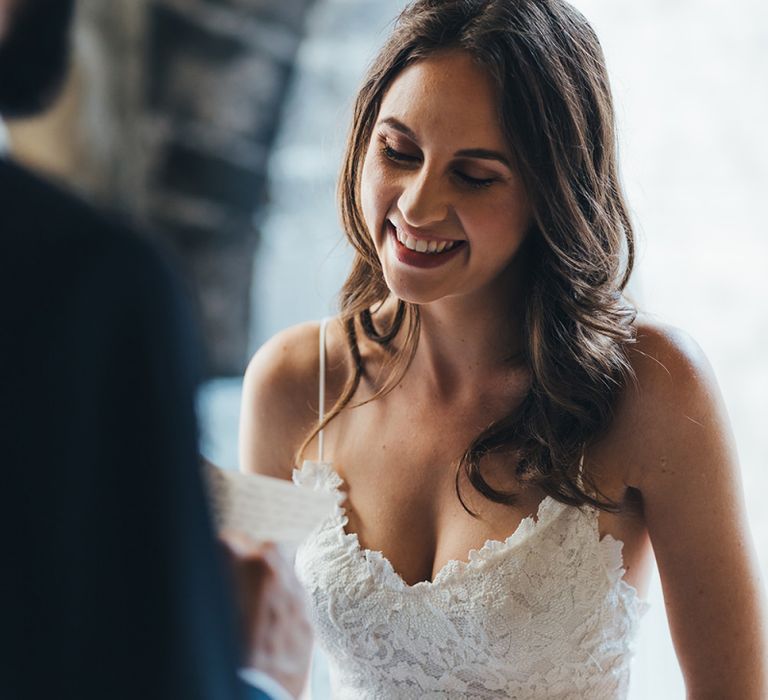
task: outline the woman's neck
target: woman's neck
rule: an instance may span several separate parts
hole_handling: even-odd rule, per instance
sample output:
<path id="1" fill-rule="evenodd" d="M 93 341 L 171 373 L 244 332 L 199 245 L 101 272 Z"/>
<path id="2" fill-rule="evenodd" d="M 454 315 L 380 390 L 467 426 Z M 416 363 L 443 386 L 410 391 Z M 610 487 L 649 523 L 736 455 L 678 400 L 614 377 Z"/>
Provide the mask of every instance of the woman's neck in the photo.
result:
<path id="1" fill-rule="evenodd" d="M 513 367 L 522 349 L 522 325 L 519 319 L 510 314 L 501 316 L 489 308 L 463 307 L 457 303 L 421 307 L 421 325 L 418 345 L 412 365 L 413 370 L 437 386 L 452 392 L 468 384 L 474 385 L 483 384 L 481 380 Z"/>
<path id="2" fill-rule="evenodd" d="M 474 294 L 457 297 L 448 297 L 420 307 L 421 326 L 418 345 L 411 368 L 415 375 L 430 385 L 432 390 L 444 396 L 461 395 L 467 392 L 476 394 L 482 387 L 492 385 L 501 377 L 507 377 L 512 370 L 520 371 L 525 339 L 524 329 L 526 276 L 513 269 L 508 269 L 503 277 L 495 282 L 492 289 L 481 290 Z"/>

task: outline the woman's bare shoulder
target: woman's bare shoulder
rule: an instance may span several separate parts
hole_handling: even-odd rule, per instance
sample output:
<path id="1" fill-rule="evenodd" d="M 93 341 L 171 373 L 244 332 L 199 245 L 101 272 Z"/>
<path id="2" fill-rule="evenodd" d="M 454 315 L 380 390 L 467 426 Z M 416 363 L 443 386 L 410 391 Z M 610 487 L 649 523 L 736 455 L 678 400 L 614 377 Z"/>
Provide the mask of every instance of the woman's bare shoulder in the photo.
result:
<path id="1" fill-rule="evenodd" d="M 290 327 L 278 333 L 261 346 L 249 362 L 244 379 L 240 426 L 240 459 L 242 469 L 284 478 L 290 478 L 296 452 L 318 418 L 319 371 L 320 363 L 320 322 L 313 321 Z M 344 366 L 342 359 L 342 335 L 335 320 L 331 320 L 327 326 L 326 349 L 328 363 L 327 378 L 333 381 Z"/>
<path id="2" fill-rule="evenodd" d="M 703 352 L 698 344 L 688 332 L 676 326 L 664 322 L 649 314 L 639 314 L 635 324 L 637 335 L 637 342 L 630 349 L 630 359 L 636 371 L 642 371 L 648 367 L 662 368 L 666 363 L 673 364 L 672 371 L 680 364 L 688 366 L 693 366 L 706 360 Z M 665 374 L 670 375 L 665 369 Z"/>
<path id="3" fill-rule="evenodd" d="M 706 393 L 716 389 L 716 382 L 712 368 L 706 354 L 696 340 L 685 330 L 658 320 L 648 315 L 638 317 L 636 324 L 637 332 L 636 343 L 628 349 L 629 359 L 637 378 L 636 391 L 637 407 L 660 416 L 662 420 L 674 419 L 681 408 L 691 408 L 691 402 L 701 400 Z"/>
<path id="4" fill-rule="evenodd" d="M 675 648 L 691 697 L 762 697 L 758 688 L 765 689 L 765 628 L 759 572 L 747 516 L 736 446 L 728 415 L 713 369 L 698 343 L 684 330 L 643 318 L 638 325 L 638 344 L 629 352 L 638 383 L 626 393 L 621 433 L 627 447 L 624 455 L 636 465 L 634 486 L 642 496 L 644 520 L 657 563 Z M 730 656 L 722 654 L 723 644 L 729 647 Z"/>
<path id="5" fill-rule="evenodd" d="M 635 375 L 635 381 L 630 381 L 618 401 L 615 413 L 616 432 L 629 468 L 628 485 L 641 488 L 644 480 L 653 478 L 654 465 L 664 464 L 663 456 L 692 423 L 700 422 L 713 412 L 713 407 L 720 402 L 719 390 L 713 370 L 703 350 L 692 336 L 683 329 L 663 322 L 649 315 L 641 315 L 636 322 L 637 336 L 636 343 L 628 347 L 628 358 Z"/>

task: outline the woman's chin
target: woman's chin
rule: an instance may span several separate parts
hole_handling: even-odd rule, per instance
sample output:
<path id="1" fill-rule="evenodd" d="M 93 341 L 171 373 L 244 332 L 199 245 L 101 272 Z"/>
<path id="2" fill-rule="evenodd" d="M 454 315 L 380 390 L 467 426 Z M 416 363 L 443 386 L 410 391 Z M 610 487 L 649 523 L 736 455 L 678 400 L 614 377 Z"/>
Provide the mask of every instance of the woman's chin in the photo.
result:
<path id="1" fill-rule="evenodd" d="M 398 299 L 405 302 L 418 305 L 424 305 L 437 301 L 446 295 L 440 290 L 438 290 L 434 284 L 428 284 L 426 280 L 421 280 L 405 279 L 406 275 L 394 274 L 389 274 L 385 268 L 384 275 L 386 284 L 392 295 Z"/>

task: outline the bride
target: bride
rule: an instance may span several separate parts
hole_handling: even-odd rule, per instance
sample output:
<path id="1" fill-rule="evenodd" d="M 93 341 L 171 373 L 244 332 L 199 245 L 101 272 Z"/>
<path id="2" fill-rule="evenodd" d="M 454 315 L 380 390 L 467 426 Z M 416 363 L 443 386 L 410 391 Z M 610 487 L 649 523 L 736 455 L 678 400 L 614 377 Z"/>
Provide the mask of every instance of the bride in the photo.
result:
<path id="1" fill-rule="evenodd" d="M 659 571 L 675 646 L 690 698 L 755 699 L 767 696 L 765 608 L 743 500 L 735 447 L 715 377 L 702 351 L 686 333 L 639 314 L 623 291 L 633 268 L 633 233 L 618 174 L 611 97 L 600 45 L 584 17 L 561 0 L 419 0 L 405 10 L 358 94 L 339 190 L 344 228 L 356 254 L 343 289 L 339 318 L 288 328 L 259 349 L 246 372 L 241 431 L 242 467 L 337 493 L 339 508 L 298 551 L 297 571 L 308 591 L 319 640 L 329 656 L 335 698 L 624 698 L 627 692 L 631 642 L 639 621 L 654 559 Z"/>

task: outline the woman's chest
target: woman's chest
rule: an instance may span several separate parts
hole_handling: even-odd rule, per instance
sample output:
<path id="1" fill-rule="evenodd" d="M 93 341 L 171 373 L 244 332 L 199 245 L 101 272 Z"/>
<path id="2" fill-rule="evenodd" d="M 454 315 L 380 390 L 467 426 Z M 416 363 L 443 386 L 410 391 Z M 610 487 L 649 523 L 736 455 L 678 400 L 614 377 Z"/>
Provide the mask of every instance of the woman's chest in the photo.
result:
<path id="1" fill-rule="evenodd" d="M 377 410 L 365 415 L 367 406 L 363 406 L 338 422 L 326 439 L 326 456 L 344 481 L 347 533 L 356 533 L 362 548 L 381 552 L 408 585 L 431 580 L 451 561 L 467 561 L 471 550 L 480 550 L 488 540 L 502 542 L 517 530 L 524 519 L 535 519 L 545 494 L 539 489 L 521 486 L 515 479 L 513 466 L 502 458 L 488 457 L 482 461 L 482 475 L 494 489 L 517 494 L 515 505 L 496 504 L 478 492 L 458 465 L 461 456 L 485 426 L 485 417 L 476 415 L 450 416 L 437 412 L 428 417 L 411 407 L 382 414 Z M 610 535 L 623 543 L 625 580 L 643 592 L 649 572 L 650 548 L 641 513 L 630 510 L 618 515 L 601 512 L 598 519 L 600 537 Z M 629 498 L 619 470 L 604 473 L 599 485 L 608 496 L 621 500 Z M 474 515 L 464 508 L 457 493 L 457 482 L 463 503 Z M 601 461 L 611 457 L 603 453 Z"/>
<path id="2" fill-rule="evenodd" d="M 334 662 L 335 683 L 354 689 L 353 696 L 362 697 L 361 688 L 378 688 L 382 697 L 446 695 L 446 681 L 456 681 L 450 696 L 468 697 L 468 684 L 482 689 L 488 681 L 489 697 L 534 697 L 533 690 L 547 688 L 547 698 L 555 686 L 577 691 L 573 697 L 614 697 L 616 692 L 598 692 L 605 680 L 614 683 L 623 673 L 639 607 L 631 591 L 620 585 L 615 542 L 598 543 L 594 515 L 545 498 L 536 524 L 528 522 L 504 542 L 488 543 L 463 563 L 458 559 L 449 561 L 432 580 L 403 580 L 401 567 L 387 558 L 394 549 L 370 552 L 355 534 L 343 535 L 344 513 L 338 513 L 306 541 L 297 551 L 296 570 L 310 597 L 310 608 L 319 641 Z M 307 461 L 293 477 L 298 483 L 334 491 L 344 486 L 332 464 Z M 417 680 L 418 690 L 399 685 L 410 678 Z"/>

